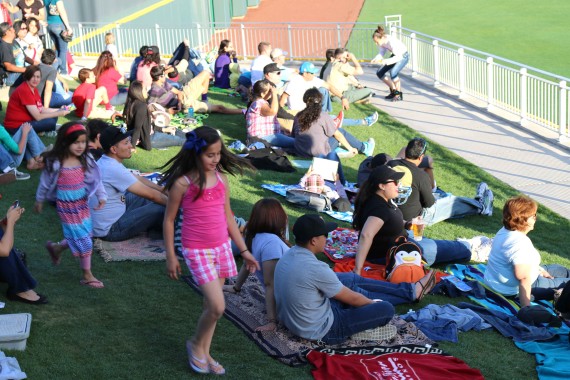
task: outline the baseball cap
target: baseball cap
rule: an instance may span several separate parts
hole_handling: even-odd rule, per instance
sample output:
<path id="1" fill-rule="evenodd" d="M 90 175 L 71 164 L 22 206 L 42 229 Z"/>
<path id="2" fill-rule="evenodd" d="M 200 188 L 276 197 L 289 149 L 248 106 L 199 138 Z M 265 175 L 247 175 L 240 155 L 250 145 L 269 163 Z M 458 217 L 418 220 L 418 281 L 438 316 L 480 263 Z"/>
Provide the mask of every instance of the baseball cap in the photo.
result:
<path id="1" fill-rule="evenodd" d="M 127 138 L 131 136 L 132 132 L 123 132 L 120 128 L 114 127 L 109 127 L 102 132 L 100 138 L 100 142 L 104 152 L 108 152 L 112 146 Z"/>
<path id="2" fill-rule="evenodd" d="M 396 171 L 389 167 L 385 165 L 381 165 L 373 169 L 370 175 L 369 180 L 375 185 L 382 183 L 385 183 L 391 180 L 399 180 L 403 177 L 405 173 Z"/>
<path id="3" fill-rule="evenodd" d="M 326 235 L 337 228 L 337 224 L 333 222 L 325 222 L 322 217 L 316 214 L 306 214 L 298 218 L 293 227 L 293 233 L 295 237 L 298 242 L 308 242 L 311 238 L 323 235 Z"/>
<path id="4" fill-rule="evenodd" d="M 320 71 L 318 70 L 313 63 L 309 62 L 305 62 L 300 66 L 299 73 L 301 74 L 306 73 L 310 73 L 315 74 Z"/>
<path id="5" fill-rule="evenodd" d="M 278 57 L 282 56 L 286 56 L 289 54 L 286 52 L 279 48 L 276 48 L 271 51 L 270 55 L 273 60 L 277 58 Z"/>
<path id="6" fill-rule="evenodd" d="M 263 70 L 263 74 L 265 75 L 272 72 L 277 72 L 281 71 L 281 70 L 276 63 L 270 63 L 265 66 Z"/>

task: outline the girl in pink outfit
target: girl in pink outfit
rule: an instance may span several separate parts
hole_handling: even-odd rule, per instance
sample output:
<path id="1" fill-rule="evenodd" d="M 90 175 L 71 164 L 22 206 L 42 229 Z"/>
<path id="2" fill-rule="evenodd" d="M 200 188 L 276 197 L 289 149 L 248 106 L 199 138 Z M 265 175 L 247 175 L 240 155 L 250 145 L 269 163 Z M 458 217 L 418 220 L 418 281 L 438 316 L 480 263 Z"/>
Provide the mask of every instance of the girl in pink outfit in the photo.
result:
<path id="1" fill-rule="evenodd" d="M 192 370 L 198 373 L 223 375 L 226 370 L 210 356 L 210 347 L 217 321 L 223 314 L 225 305 L 222 288 L 225 278 L 237 276 L 236 265 L 232 253 L 229 238 L 233 240 L 239 249 L 247 269 L 252 273 L 261 268 L 248 249 L 234 219 L 230 204 L 230 195 L 226 173 L 233 174 L 237 171 L 242 172 L 244 167 L 252 168 L 247 161 L 229 152 L 225 147 L 217 131 L 209 127 L 200 127 L 186 134 L 186 141 L 179 153 L 166 163 L 163 184 L 169 194 L 164 223 L 164 235 L 167 254 L 167 272 L 172 279 L 178 279 L 181 269 L 174 251 L 174 222 L 179 209 L 183 211 L 182 235 L 183 255 L 194 280 L 200 287 L 205 298 L 204 307 L 194 336 L 186 343 L 189 363 Z"/>

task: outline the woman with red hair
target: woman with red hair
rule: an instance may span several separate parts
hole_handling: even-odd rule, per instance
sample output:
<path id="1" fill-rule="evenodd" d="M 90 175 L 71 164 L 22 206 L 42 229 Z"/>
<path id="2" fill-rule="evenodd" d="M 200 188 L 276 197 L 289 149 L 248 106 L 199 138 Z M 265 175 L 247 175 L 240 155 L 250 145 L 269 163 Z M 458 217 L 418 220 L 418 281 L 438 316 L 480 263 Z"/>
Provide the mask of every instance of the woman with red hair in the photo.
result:
<path id="1" fill-rule="evenodd" d="M 121 92 L 118 87 L 118 84 L 124 84 L 124 77 L 117 69 L 115 65 L 115 61 L 111 52 L 107 51 L 103 51 L 97 61 L 97 63 L 93 71 L 95 75 L 97 88 L 104 87 L 106 88 L 110 104 L 114 106 L 125 104 L 127 97 L 127 92 Z"/>
<path id="2" fill-rule="evenodd" d="M 508 200 L 503 209 L 503 226 L 494 238 L 484 278 L 485 284 L 495 291 L 506 296 L 518 296 L 521 307 L 529 306 L 531 299 L 531 289 L 536 288 L 547 288 L 552 289 L 561 287 L 570 280 L 570 270 L 560 265 L 540 265 L 541 259 L 540 253 L 536 250 L 527 234 L 534 229 L 537 218 L 538 204 L 528 196 L 520 195 Z"/>

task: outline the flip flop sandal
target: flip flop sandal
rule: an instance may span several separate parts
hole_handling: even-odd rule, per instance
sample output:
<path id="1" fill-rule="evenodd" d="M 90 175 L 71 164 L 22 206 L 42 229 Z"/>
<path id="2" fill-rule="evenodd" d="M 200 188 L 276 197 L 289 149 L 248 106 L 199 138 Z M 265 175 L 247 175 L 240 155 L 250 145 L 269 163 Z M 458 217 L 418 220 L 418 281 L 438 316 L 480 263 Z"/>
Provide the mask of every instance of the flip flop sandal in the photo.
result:
<path id="1" fill-rule="evenodd" d="M 208 363 L 206 359 L 200 359 L 196 357 L 192 354 L 192 350 L 190 341 L 186 341 L 186 345 L 188 356 L 188 362 L 191 369 L 195 372 L 201 374 L 209 374 L 211 370 L 210 364 Z"/>
<path id="2" fill-rule="evenodd" d="M 217 362 L 215 361 L 208 363 L 209 368 L 209 372 L 210 374 L 219 375 L 224 375 L 226 372 L 224 367 Z"/>
<path id="3" fill-rule="evenodd" d="M 428 292 L 432 290 L 436 283 L 436 271 L 432 269 L 429 273 L 429 276 L 425 284 L 421 284 L 421 280 L 416 283 L 421 286 L 421 290 L 415 302 L 419 302 Z"/>
<path id="4" fill-rule="evenodd" d="M 88 286 L 89 287 L 98 289 L 103 288 L 104 288 L 104 283 L 98 280 L 90 280 L 92 281 L 81 280 L 80 283 L 82 285 Z"/>

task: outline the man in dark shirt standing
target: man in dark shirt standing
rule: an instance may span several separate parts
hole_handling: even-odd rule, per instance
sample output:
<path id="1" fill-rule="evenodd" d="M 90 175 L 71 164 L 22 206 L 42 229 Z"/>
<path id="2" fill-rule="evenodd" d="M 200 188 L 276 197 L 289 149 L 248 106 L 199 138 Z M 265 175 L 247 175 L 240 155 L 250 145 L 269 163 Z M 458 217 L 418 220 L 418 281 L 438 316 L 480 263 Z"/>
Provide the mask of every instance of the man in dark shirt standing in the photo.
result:
<path id="1" fill-rule="evenodd" d="M 477 194 L 475 199 L 450 195 L 440 198 L 436 200 L 432 192 L 432 182 L 427 173 L 418 166 L 424 157 L 428 143 L 422 138 L 414 138 L 408 144 L 405 151 L 405 158 L 390 161 L 387 165 L 401 171 L 411 174 L 411 184 L 406 184 L 406 175 L 401 182 L 411 187 L 411 193 L 404 203 L 398 205 L 402 212 L 405 220 L 409 221 L 420 215 L 427 225 L 431 225 L 447 219 L 464 217 L 477 214 L 492 215 L 493 193 L 483 181 L 477 187 Z"/>

